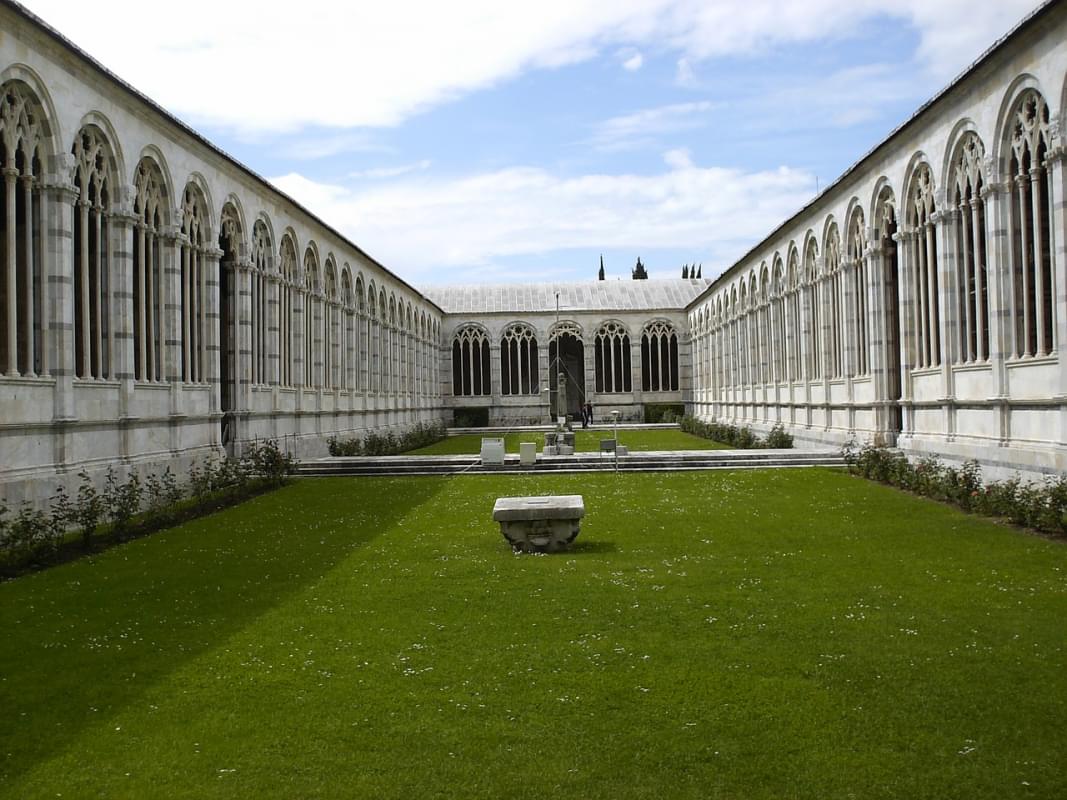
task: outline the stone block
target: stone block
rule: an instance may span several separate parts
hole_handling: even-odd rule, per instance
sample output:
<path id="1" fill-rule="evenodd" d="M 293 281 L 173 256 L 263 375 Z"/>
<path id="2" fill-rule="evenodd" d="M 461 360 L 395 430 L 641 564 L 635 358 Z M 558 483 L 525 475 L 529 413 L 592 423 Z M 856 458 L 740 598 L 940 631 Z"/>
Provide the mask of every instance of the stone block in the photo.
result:
<path id="1" fill-rule="evenodd" d="M 579 495 L 523 497 L 503 497 L 496 500 L 493 511 L 493 519 L 500 523 L 502 534 L 515 551 L 530 552 L 554 552 L 564 549 L 577 537 L 585 510 L 583 497 Z"/>

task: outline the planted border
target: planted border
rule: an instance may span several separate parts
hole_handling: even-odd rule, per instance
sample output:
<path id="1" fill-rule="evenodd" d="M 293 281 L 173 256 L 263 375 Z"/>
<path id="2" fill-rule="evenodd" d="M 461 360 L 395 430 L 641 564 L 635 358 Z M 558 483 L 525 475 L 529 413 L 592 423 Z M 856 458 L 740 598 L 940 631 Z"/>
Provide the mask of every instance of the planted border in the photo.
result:
<path id="1" fill-rule="evenodd" d="M 394 455 L 428 446 L 445 439 L 448 433 L 442 422 L 420 423 L 398 436 L 390 432 L 382 434 L 368 433 L 361 438 L 341 439 L 332 437 L 327 440 L 330 456 L 371 456 Z"/>
<path id="2" fill-rule="evenodd" d="M 250 443 L 241 459 L 210 457 L 189 467 L 186 481 L 180 483 L 170 468 L 142 479 L 135 472 L 122 481 L 114 468 L 109 466 L 101 489 L 87 472 L 78 473 L 81 482 L 73 498 L 62 485 L 53 495 L 47 511 L 24 504 L 15 511 L 0 502 L 0 578 L 11 577 L 63 562 L 199 517 L 283 485 L 294 470 L 294 460 L 272 441 Z"/>
<path id="3" fill-rule="evenodd" d="M 681 429 L 690 434 L 731 446 L 737 449 L 792 449 L 794 445 L 793 436 L 787 432 L 780 423 L 774 425 L 765 438 L 761 438 L 748 427 L 715 422 L 705 422 L 687 414 L 679 422 Z"/>
<path id="4" fill-rule="evenodd" d="M 1004 520 L 1042 532 L 1063 535 L 1067 534 L 1067 475 L 1050 476 L 1043 482 L 1023 482 L 1018 476 L 1008 480 L 983 483 L 980 466 L 976 460 L 966 461 L 958 468 L 946 465 L 936 456 L 924 457 L 912 463 L 903 453 L 881 445 L 867 444 L 859 446 L 852 441 L 841 450 L 852 474 L 884 483 L 933 499 L 954 504 L 965 511 Z"/>

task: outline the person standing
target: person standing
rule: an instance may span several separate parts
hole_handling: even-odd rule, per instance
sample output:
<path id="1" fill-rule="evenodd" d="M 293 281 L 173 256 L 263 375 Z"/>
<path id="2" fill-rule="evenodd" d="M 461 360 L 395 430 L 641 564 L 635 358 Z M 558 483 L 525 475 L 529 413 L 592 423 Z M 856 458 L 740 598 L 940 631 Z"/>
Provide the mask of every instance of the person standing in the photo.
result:
<path id="1" fill-rule="evenodd" d="M 583 416 L 586 420 L 589 427 L 593 424 L 593 408 L 591 403 L 587 402 L 583 409 Z"/>

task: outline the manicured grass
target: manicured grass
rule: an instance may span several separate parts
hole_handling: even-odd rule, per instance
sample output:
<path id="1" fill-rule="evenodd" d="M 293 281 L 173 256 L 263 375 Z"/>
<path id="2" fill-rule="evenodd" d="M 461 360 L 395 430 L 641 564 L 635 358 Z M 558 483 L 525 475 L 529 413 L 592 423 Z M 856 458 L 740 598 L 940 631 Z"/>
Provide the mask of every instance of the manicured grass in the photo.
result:
<path id="1" fill-rule="evenodd" d="M 631 451 L 728 449 L 726 445 L 695 436 L 676 429 L 620 429 L 618 436 L 619 441 Z M 413 455 L 463 455 L 480 453 L 481 434 L 463 434 L 453 436 L 429 446 L 408 452 Z M 595 429 L 575 429 L 575 443 L 577 452 L 599 452 L 601 440 L 612 438 L 614 434 L 610 428 Z M 544 442 L 544 432 L 512 432 L 505 436 L 505 447 L 507 453 L 518 453 L 520 442 L 535 442 L 540 453 Z M 498 435 L 488 432 L 487 436 Z"/>
<path id="2" fill-rule="evenodd" d="M 666 474 L 591 474 L 306 480 L 217 514 L 74 563 L 0 585 L 0 796 L 16 798 L 474 798 L 1054 798 L 1067 796 L 1067 547 L 840 473 L 814 469 Z M 494 498 L 502 494 L 583 493 L 589 511 L 573 552 L 554 556 L 513 556 L 489 516 Z"/>

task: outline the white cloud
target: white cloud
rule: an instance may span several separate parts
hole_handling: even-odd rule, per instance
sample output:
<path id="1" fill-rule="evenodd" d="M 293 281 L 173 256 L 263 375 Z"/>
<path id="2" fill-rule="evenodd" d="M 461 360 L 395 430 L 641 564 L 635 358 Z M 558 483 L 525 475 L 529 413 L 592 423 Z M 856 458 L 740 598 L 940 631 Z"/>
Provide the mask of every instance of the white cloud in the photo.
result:
<path id="1" fill-rule="evenodd" d="M 633 72 L 638 70 L 643 66 L 644 60 L 642 53 L 637 53 L 623 61 L 622 65 L 625 70 Z"/>
<path id="2" fill-rule="evenodd" d="M 705 113 L 713 108 L 713 104 L 707 100 L 694 102 L 674 104 L 641 110 L 630 114 L 609 118 L 598 125 L 588 143 L 599 149 L 610 150 L 624 149 L 655 142 L 658 137 L 664 134 L 701 128 L 709 122 Z"/>
<path id="3" fill-rule="evenodd" d="M 684 88 L 696 88 L 698 84 L 694 70 L 688 58 L 681 58 L 677 60 L 676 69 L 675 82 L 680 86 Z"/>
<path id="4" fill-rule="evenodd" d="M 380 179 L 392 178 L 413 172 L 423 171 L 429 168 L 431 164 L 430 159 L 424 159 L 416 162 L 389 167 L 374 168 L 365 170 L 356 171 L 349 173 L 349 177 L 353 178 Z"/>
<path id="5" fill-rule="evenodd" d="M 311 125 L 330 127 L 390 126 L 433 106 L 535 69 L 557 67 L 592 58 L 606 48 L 652 48 L 679 54 L 679 79 L 687 78 L 695 62 L 726 54 L 747 54 L 785 43 L 831 39 L 848 34 L 864 21 L 889 14 L 913 23 L 920 37 L 919 55 L 940 79 L 954 74 L 1034 5 L 1037 0 L 1002 0 L 977 4 L 970 0 L 904 0 L 892 5 L 880 0 L 854 0 L 845 11 L 837 0 L 745 0 L 621 0 L 608 4 L 592 0 L 542 0 L 538 3 L 502 3 L 497 0 L 457 0 L 450 2 L 339 3 L 334 0 L 305 0 L 297 7 L 275 0 L 218 3 L 213 0 L 183 0 L 180 13 L 167 14 L 166 24 L 148 26 L 142 0 L 99 0 L 92 4 L 53 0 L 28 0 L 29 7 L 142 91 L 193 122 L 220 124 L 239 130 L 292 130 Z"/>
<path id="6" fill-rule="evenodd" d="M 681 248 L 703 254 L 704 265 L 728 263 L 811 197 L 814 180 L 808 173 L 786 168 L 757 172 L 694 165 L 686 154 L 676 150 L 669 158 L 670 170 L 654 175 L 592 175 L 561 177 L 539 168 L 516 167 L 447 180 L 408 179 L 358 188 L 320 184 L 295 173 L 273 179 L 275 184 L 345 233 L 401 276 L 417 284 L 506 279 L 509 275 L 497 265 L 509 256 L 540 255 L 576 248 L 627 249 Z M 574 265 L 560 264 L 561 271 Z"/>
<path id="7" fill-rule="evenodd" d="M 693 167 L 690 151 L 686 148 L 675 148 L 664 153 L 664 162 L 669 166 L 675 169 L 687 169 Z"/>

